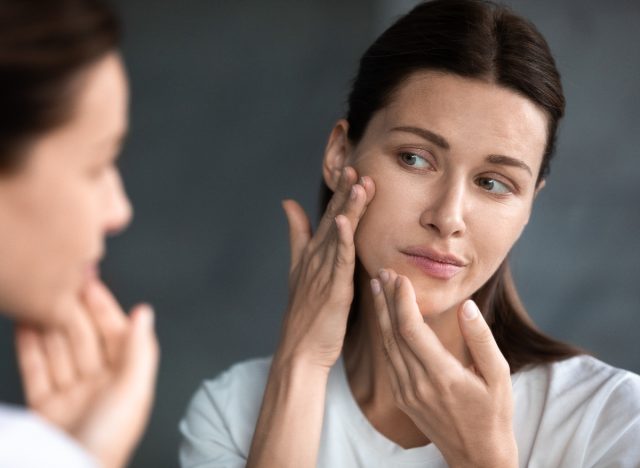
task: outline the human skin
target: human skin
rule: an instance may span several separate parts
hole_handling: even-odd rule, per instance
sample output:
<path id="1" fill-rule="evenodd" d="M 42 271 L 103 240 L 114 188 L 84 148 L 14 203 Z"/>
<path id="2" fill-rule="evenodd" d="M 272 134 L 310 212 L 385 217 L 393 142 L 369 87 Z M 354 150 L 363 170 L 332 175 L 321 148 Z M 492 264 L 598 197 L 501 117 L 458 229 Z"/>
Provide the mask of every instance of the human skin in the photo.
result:
<path id="1" fill-rule="evenodd" d="M 511 386 L 508 368 L 480 314 L 473 321 L 461 322 L 462 304 L 491 277 L 508 253 L 529 220 L 533 200 L 544 183 L 536 184 L 547 136 L 547 117 L 539 107 L 515 92 L 487 82 L 429 71 L 416 73 L 403 82 L 387 106 L 373 115 L 361 140 L 355 146 L 347 139 L 348 122 L 339 120 L 331 134 L 325 155 L 323 170 L 325 182 L 338 195 L 344 166 L 351 166 L 375 187 L 375 194 L 354 225 L 354 244 L 362 269 L 360 321 L 345 344 L 345 363 L 351 388 L 368 419 L 382 433 L 406 448 L 435 441 L 451 466 L 468 466 L 471 459 L 481 466 L 513 466 L 518 460 L 511 425 Z M 274 359 L 256 435 L 263 437 L 261 446 L 252 448 L 250 459 L 254 466 L 268 466 L 260 460 L 278 461 L 283 466 L 314 466 L 324 399 L 324 386 L 331 360 L 314 352 L 318 338 L 299 324 L 296 339 L 288 337 L 288 323 L 309 314 L 309 308 L 322 313 L 322 306 L 305 304 L 296 309 L 291 303 L 285 319 L 283 338 Z M 413 342 L 402 333 L 423 343 L 427 332 L 431 345 L 413 356 L 420 362 L 455 360 L 459 365 L 456 375 L 440 377 L 478 395 L 487 390 L 478 383 L 478 363 L 494 385 L 495 393 L 464 401 L 459 394 L 446 395 L 459 404 L 442 405 L 442 392 L 425 407 L 418 399 L 410 405 L 401 403 L 402 396 L 418 393 L 410 389 L 394 390 L 391 383 L 412 386 L 410 379 L 397 379 L 400 366 L 393 366 L 401 347 L 405 352 Z M 481 415 L 489 420 L 490 432 L 472 435 L 485 441 L 481 453 L 468 453 L 478 447 L 475 441 L 452 440 L 444 425 L 432 427 L 427 424 L 430 409 L 439 405 L 451 412 L 447 421 L 455 421 L 457 427 L 474 427 L 471 419 Z M 452 276 L 444 278 L 428 273 L 406 254 L 417 249 L 456 256 L 459 265 Z M 325 301 L 348 295 L 354 284 L 345 281 L 342 285 L 333 284 Z M 396 304 L 395 281 L 398 274 L 406 281 L 399 305 L 383 308 L 380 304 Z M 272 434 L 282 432 L 289 442 L 269 446 L 266 421 Z M 376 278 L 384 301 L 376 303 L 367 282 Z M 297 210 L 287 210 L 291 227 L 305 225 Z M 398 330 L 399 309 L 414 322 L 402 332 Z M 301 274 L 291 286 L 291 296 L 307 287 Z M 336 334 L 332 349 L 342 350 L 345 335 Z M 299 416 L 295 432 L 286 430 L 286 423 L 296 420 Z M 297 465 L 285 452 L 295 446 Z M 495 395 L 501 395 L 501 406 L 489 405 Z M 483 401 L 485 405 L 470 411 L 466 405 Z M 267 456 L 260 458 L 259 447 L 271 449 Z M 313 390 L 299 382 L 319 382 Z M 415 315 L 425 329 L 416 332 Z M 416 128 L 432 132 L 428 138 L 424 138 Z M 310 447 L 306 459 L 301 452 Z M 424 356 L 427 348 L 435 355 Z M 312 321 L 323 322 L 315 314 Z"/>
<path id="2" fill-rule="evenodd" d="M 16 170 L 0 175 L 0 309 L 17 322 L 16 337 L 17 356 L 28 406 L 73 437 L 105 467 L 121 467 L 125 465 L 144 430 L 152 403 L 158 359 L 158 346 L 153 327 L 153 312 L 147 304 L 138 306 L 127 316 L 99 278 L 98 263 L 105 252 L 105 237 L 124 229 L 131 219 L 131 207 L 124 191 L 115 160 L 127 128 L 128 98 L 127 83 L 121 58 L 113 51 L 77 75 L 72 88 L 73 113 L 69 121 L 33 139 Z"/>
<path id="3" fill-rule="evenodd" d="M 114 54 L 76 79 L 74 90 L 79 96 L 73 118 L 67 123 L 33 140 L 18 171 L 0 175 L 0 242 L 0 308 L 19 320 L 45 326 L 63 323 L 71 304 L 78 301 L 82 289 L 90 278 L 96 276 L 98 264 L 105 252 L 104 237 L 124 229 L 131 219 L 132 209 L 123 188 L 119 173 L 114 163 L 128 125 L 128 94 L 126 78 L 119 58 Z"/>

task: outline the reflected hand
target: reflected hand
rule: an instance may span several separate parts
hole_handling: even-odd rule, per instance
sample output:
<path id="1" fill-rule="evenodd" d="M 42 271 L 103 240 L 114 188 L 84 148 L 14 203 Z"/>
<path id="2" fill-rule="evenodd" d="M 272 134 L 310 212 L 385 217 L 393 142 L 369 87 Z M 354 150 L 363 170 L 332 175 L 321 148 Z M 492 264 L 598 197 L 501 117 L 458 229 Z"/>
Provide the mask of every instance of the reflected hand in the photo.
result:
<path id="1" fill-rule="evenodd" d="M 19 325 L 16 331 L 16 344 L 18 361 L 28 406 L 52 423 L 65 431 L 74 438 L 106 468 L 123 467 L 127 462 L 144 431 L 152 404 L 159 354 L 157 341 L 153 328 L 153 312 L 148 305 L 137 306 L 128 318 L 105 286 L 97 280 L 89 284 L 81 302 L 70 309 L 70 318 L 62 328 L 41 330 L 30 326 Z"/>
<path id="2" fill-rule="evenodd" d="M 378 278 L 371 282 L 379 328 L 385 352 L 387 368 L 396 404 L 440 450 L 451 467 L 497 467 L 518 466 L 518 453 L 512 426 L 513 401 L 509 365 L 499 349 L 487 324 L 473 301 L 469 300 L 462 304 L 458 311 L 460 329 L 473 361 L 471 368 L 466 368 L 446 350 L 422 316 L 418 307 L 414 290 L 409 279 L 390 270 L 381 270 Z"/>
<path id="3" fill-rule="evenodd" d="M 357 172 L 351 167 L 344 167 L 338 186 L 318 227 L 316 233 L 312 236 L 309 220 L 304 211 L 296 201 L 289 200 L 282 203 L 289 222 L 291 253 L 291 263 L 289 281 L 290 291 L 288 309 L 285 315 L 282 338 L 275 357 L 286 360 L 300 358 L 314 365 L 328 369 L 335 363 L 341 351 L 346 331 L 347 318 L 354 293 L 353 278 L 356 259 L 354 241 L 354 233 L 375 193 L 374 181 L 368 177 L 362 177 L 357 184 Z"/>

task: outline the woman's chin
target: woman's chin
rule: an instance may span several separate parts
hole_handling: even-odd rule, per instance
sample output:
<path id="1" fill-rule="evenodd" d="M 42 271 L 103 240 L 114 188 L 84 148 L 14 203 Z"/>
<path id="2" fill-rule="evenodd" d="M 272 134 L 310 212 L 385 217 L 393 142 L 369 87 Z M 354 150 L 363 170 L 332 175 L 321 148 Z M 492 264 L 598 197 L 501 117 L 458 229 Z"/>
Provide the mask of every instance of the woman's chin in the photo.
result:
<path id="1" fill-rule="evenodd" d="M 429 293 L 416 291 L 416 297 L 418 306 L 422 316 L 426 319 L 429 318 L 435 318 L 442 315 L 447 312 L 453 310 L 455 311 L 461 302 L 463 302 L 466 298 L 453 297 L 452 295 L 441 292 L 440 293 L 436 292 Z"/>

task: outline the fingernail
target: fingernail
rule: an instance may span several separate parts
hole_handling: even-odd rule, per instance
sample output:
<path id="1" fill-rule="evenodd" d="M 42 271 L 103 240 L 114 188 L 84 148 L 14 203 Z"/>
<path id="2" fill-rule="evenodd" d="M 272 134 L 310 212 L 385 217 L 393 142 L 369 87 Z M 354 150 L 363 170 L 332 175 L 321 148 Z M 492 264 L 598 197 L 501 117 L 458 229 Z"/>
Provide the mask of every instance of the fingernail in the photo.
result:
<path id="1" fill-rule="evenodd" d="M 148 328 L 153 328 L 155 319 L 154 315 L 154 311 L 152 307 L 148 304 L 143 304 L 139 306 L 138 313 L 140 316 L 139 320 L 143 321 L 144 326 Z"/>
<path id="2" fill-rule="evenodd" d="M 465 319 L 470 320 L 474 319 L 478 316 L 479 311 L 477 306 L 473 300 L 468 300 L 464 303 L 463 308 L 463 315 Z"/>
<path id="3" fill-rule="evenodd" d="M 350 193 L 350 198 L 351 200 L 355 200 L 357 196 L 357 190 L 355 185 L 353 186 L 352 187 Z"/>
<path id="4" fill-rule="evenodd" d="M 395 284 L 396 289 L 400 288 L 400 286 L 402 282 L 401 278 L 399 275 L 396 279 Z"/>
<path id="5" fill-rule="evenodd" d="M 342 218 L 340 216 L 336 216 L 334 219 L 335 222 L 338 229 L 341 227 L 342 223 Z"/>
<path id="6" fill-rule="evenodd" d="M 390 277 L 388 272 L 385 270 L 383 269 L 379 271 L 379 276 L 383 283 L 387 283 L 388 282 Z"/>
<path id="7" fill-rule="evenodd" d="M 358 183 L 364 187 L 366 182 L 365 183 L 365 179 L 363 175 L 361 178 L 360 176 Z"/>
<path id="8" fill-rule="evenodd" d="M 376 279 L 372 279 L 370 283 L 371 284 L 371 288 L 374 295 L 378 295 L 381 291 L 381 287 L 380 282 Z"/>

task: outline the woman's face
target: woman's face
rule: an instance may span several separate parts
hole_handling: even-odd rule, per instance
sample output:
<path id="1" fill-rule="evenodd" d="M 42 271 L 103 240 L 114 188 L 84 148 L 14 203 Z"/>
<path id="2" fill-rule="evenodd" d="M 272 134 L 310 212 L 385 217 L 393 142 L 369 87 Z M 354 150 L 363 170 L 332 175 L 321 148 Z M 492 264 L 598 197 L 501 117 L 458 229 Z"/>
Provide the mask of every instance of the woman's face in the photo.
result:
<path id="1" fill-rule="evenodd" d="M 359 225 L 355 241 L 359 259 L 369 276 L 375 276 L 380 268 L 390 268 L 410 278 L 415 288 L 420 309 L 425 316 L 438 314 L 450 309 L 469 297 L 487 281 L 505 258 L 528 221 L 536 191 L 536 181 L 546 143 L 547 121 L 545 113 L 528 99 L 497 85 L 437 72 L 421 72 L 413 75 L 400 87 L 389 105 L 375 114 L 356 148 L 346 150 L 346 163 L 354 166 L 360 175 L 369 175 L 376 184 L 376 194 Z"/>
<path id="2" fill-rule="evenodd" d="M 0 308 L 16 318 L 44 325 L 56 324 L 63 320 L 65 312 L 78 300 L 81 289 L 87 280 L 97 274 L 97 266 L 105 251 L 105 235 L 125 228 L 131 217 L 131 208 L 123 188 L 119 173 L 114 163 L 127 128 L 128 90 L 122 62 L 115 52 L 91 66 L 76 92 L 74 115 L 70 121 L 35 140 L 17 172 L 0 176 Z"/>

